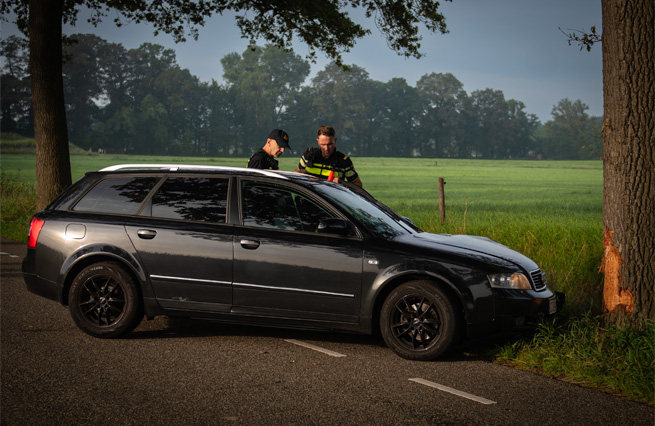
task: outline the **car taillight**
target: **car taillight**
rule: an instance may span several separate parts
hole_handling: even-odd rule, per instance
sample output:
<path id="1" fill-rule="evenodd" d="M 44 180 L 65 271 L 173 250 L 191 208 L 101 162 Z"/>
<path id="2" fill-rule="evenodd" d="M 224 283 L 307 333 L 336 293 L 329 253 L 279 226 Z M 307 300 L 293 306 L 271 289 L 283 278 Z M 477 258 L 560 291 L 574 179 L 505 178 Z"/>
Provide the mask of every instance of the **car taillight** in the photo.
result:
<path id="1" fill-rule="evenodd" d="M 37 241 L 42 228 L 45 222 L 43 220 L 33 217 L 30 223 L 28 238 L 28 248 L 36 248 Z"/>

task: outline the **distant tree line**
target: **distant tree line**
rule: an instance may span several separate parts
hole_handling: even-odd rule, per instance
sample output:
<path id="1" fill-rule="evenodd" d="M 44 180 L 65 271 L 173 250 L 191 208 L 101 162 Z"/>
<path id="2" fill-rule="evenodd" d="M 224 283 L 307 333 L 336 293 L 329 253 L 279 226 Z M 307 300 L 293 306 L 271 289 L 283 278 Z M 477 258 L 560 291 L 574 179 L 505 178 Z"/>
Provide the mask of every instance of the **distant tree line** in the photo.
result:
<path id="1" fill-rule="evenodd" d="M 247 156 L 263 145 L 270 130 L 277 127 L 287 131 L 295 153 L 315 144 L 315 130 L 321 123 L 336 127 L 340 150 L 359 156 L 382 156 L 503 159 L 511 158 L 576 159 L 599 159 L 602 155 L 600 129 L 603 118 L 587 116 L 588 106 L 578 100 L 563 99 L 552 109 L 552 120 L 542 125 L 535 115 L 527 113 L 523 102 L 504 98 L 502 91 L 489 89 L 467 92 L 453 74 L 426 74 L 412 87 L 402 78 L 395 78 L 385 83 L 372 80 L 363 68 L 351 64 L 348 72 L 332 62 L 307 83 L 310 67 L 308 62 L 292 52 L 286 52 L 271 45 L 249 48 L 241 54 L 231 53 L 222 58 L 223 83 L 203 82 L 177 65 L 174 51 L 155 44 L 146 43 L 132 50 L 89 34 L 78 34 L 66 38 L 63 70 L 69 140 L 85 150 L 150 155 L 208 156 Z M 33 136 L 27 42 L 23 38 L 11 36 L 1 42 L 1 131 Z"/>

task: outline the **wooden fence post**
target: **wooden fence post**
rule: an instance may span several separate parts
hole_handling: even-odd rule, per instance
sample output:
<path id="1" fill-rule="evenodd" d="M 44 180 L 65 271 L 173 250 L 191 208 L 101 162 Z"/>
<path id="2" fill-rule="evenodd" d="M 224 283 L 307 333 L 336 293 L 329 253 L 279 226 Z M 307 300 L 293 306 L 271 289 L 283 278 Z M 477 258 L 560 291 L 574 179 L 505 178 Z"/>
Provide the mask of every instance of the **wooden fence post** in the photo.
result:
<path id="1" fill-rule="evenodd" d="M 445 193 L 444 188 L 445 182 L 444 178 L 439 177 L 438 181 L 439 185 L 439 207 L 441 222 L 444 223 L 445 221 Z"/>

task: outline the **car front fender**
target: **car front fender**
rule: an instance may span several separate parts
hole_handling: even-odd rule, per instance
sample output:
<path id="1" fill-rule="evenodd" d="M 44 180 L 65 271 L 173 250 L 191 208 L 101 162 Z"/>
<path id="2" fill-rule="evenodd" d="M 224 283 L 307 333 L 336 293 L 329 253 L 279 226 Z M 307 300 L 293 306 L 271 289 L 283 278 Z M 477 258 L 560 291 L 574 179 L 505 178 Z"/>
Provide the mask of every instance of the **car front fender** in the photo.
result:
<path id="1" fill-rule="evenodd" d="M 404 258 L 400 263 L 395 255 L 396 263 L 384 265 L 384 256 L 377 255 L 375 260 L 378 265 L 371 265 L 365 257 L 364 264 L 364 279 L 372 282 L 371 286 L 363 285 L 364 289 L 369 288 L 368 292 L 362 295 L 362 317 L 375 316 L 387 296 L 394 288 L 403 283 L 414 280 L 429 280 L 437 283 L 452 293 L 460 303 L 463 314 L 468 324 L 473 324 L 493 321 L 494 315 L 494 301 L 492 292 L 485 273 L 479 269 L 457 262 L 437 261 L 426 259 Z"/>

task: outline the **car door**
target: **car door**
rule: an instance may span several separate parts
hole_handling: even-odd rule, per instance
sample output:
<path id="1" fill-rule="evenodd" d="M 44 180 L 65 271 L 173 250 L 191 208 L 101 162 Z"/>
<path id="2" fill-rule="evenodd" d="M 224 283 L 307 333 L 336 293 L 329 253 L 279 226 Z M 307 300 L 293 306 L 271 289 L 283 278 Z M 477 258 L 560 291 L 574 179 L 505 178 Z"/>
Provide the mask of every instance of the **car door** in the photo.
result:
<path id="1" fill-rule="evenodd" d="M 174 310 L 214 312 L 229 312 L 232 302 L 233 226 L 227 223 L 227 203 L 229 188 L 229 178 L 188 176 L 169 176 L 148 201 L 140 216 L 130 218 L 126 223 L 126 230 L 145 268 L 153 287 L 156 299 L 163 308 Z"/>
<path id="2" fill-rule="evenodd" d="M 362 241 L 353 234 L 349 236 L 330 235 L 317 232 L 319 219 L 337 216 L 334 212 L 311 195 L 304 193 L 299 188 L 255 180 L 240 180 L 241 223 L 235 227 L 233 299 L 232 313 L 274 317 L 356 323 L 358 319 L 361 297 L 362 267 Z"/>

